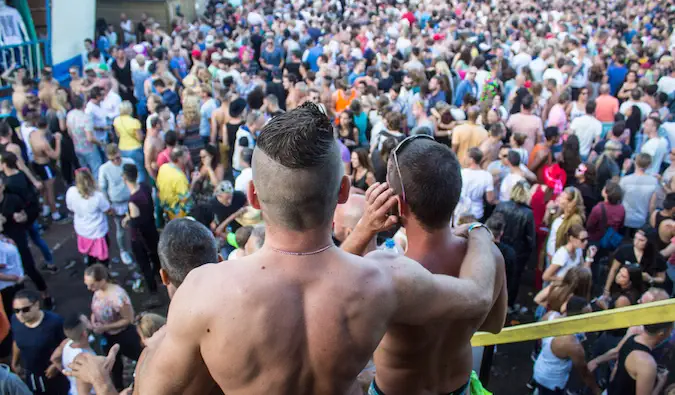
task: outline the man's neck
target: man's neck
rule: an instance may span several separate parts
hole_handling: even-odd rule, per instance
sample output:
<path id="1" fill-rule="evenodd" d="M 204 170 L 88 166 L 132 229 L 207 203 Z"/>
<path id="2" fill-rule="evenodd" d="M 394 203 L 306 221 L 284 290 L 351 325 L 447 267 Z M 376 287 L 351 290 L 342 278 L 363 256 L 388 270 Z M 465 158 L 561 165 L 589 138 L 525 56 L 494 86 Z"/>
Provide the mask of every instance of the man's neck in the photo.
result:
<path id="1" fill-rule="evenodd" d="M 640 176 L 645 175 L 646 173 L 646 171 L 644 169 L 636 168 L 634 174 Z"/>
<path id="2" fill-rule="evenodd" d="M 309 252 L 318 250 L 333 243 L 329 226 L 325 226 L 314 229 L 301 231 L 295 231 L 273 224 L 268 221 L 266 225 L 265 240 L 265 244 L 263 248 L 267 247 L 288 252 Z"/>
<path id="3" fill-rule="evenodd" d="M 452 230 L 449 225 L 440 229 L 437 229 L 430 231 L 422 227 L 420 223 L 414 219 L 406 221 L 405 228 L 408 241 L 408 249 L 406 253 L 407 256 L 416 257 L 421 257 L 426 255 L 431 250 L 438 248 L 439 245 L 443 245 L 450 239 L 454 237 Z"/>
<path id="4" fill-rule="evenodd" d="M 473 163 L 469 165 L 469 169 L 475 170 L 479 170 L 481 169 L 479 165 L 475 163 Z"/>

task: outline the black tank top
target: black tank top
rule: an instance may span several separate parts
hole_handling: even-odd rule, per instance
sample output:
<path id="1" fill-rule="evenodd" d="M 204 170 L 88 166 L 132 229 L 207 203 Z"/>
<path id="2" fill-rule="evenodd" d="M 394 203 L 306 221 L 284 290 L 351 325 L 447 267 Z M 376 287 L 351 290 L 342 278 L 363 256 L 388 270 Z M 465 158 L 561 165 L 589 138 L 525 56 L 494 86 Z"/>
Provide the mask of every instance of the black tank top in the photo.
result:
<path id="1" fill-rule="evenodd" d="M 636 394 L 636 382 L 627 371 L 625 367 L 625 363 L 628 356 L 634 351 L 643 351 L 651 354 L 652 350 L 646 346 L 635 341 L 635 336 L 633 336 L 628 339 L 624 345 L 619 351 L 617 371 L 613 381 L 610 382 L 608 389 L 608 395 L 632 395 Z"/>
<path id="2" fill-rule="evenodd" d="M 672 217 L 670 216 L 665 216 L 661 214 L 661 210 L 660 210 L 656 212 L 655 219 L 655 229 L 658 231 L 660 225 L 664 220 L 668 219 L 672 219 Z"/>

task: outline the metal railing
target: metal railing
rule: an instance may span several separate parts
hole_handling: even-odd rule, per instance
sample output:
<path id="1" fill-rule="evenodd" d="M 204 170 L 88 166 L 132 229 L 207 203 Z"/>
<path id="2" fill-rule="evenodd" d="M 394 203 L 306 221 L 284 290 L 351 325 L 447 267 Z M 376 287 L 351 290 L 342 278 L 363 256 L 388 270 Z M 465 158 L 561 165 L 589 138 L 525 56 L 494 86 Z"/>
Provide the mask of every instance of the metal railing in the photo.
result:
<path id="1" fill-rule="evenodd" d="M 484 332 L 478 332 L 471 338 L 472 347 L 486 347 L 480 365 L 480 378 L 484 385 L 488 383 L 494 345 L 530 341 L 548 337 L 554 337 L 589 332 L 595 332 L 668 322 L 675 322 L 675 298 L 656 302 L 635 305 L 598 312 L 584 314 L 552 320 L 514 326 L 506 328 L 498 334 L 492 334 Z"/>
<path id="2" fill-rule="evenodd" d="M 1 73 L 15 66 L 21 66 L 26 68 L 27 75 L 33 79 L 38 79 L 40 76 L 40 72 L 49 56 L 49 41 L 46 39 L 40 39 L 38 40 L 28 41 L 20 44 L 0 46 L 0 73 Z M 2 81 L 3 85 L 0 89 L 5 89 L 10 87 L 6 85 L 6 81 Z"/>

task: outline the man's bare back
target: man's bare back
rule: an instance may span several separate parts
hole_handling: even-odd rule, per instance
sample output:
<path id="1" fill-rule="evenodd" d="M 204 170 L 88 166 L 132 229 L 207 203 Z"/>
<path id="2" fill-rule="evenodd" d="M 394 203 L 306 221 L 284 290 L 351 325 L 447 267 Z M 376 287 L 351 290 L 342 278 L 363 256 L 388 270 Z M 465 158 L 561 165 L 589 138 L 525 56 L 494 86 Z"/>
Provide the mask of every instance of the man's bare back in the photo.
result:
<path id="1" fill-rule="evenodd" d="M 376 382 L 380 390 L 386 395 L 397 394 L 407 395 L 422 394 L 445 394 L 456 390 L 467 384 L 472 370 L 472 351 L 470 340 L 483 323 L 483 318 L 464 319 L 459 317 L 455 319 L 440 320 L 421 326 L 394 325 L 390 327 L 375 353 Z M 436 244 L 434 250 L 422 250 L 411 244 L 406 255 L 419 263 L 433 273 L 457 277 L 467 250 L 465 240 L 450 233 L 445 245 Z M 506 308 L 505 281 L 495 281 L 495 304 L 485 322 L 492 320 L 498 322 L 496 332 L 502 327 Z M 502 298 L 501 309 L 496 299 L 502 294 Z M 504 277 L 504 270 L 499 270 L 496 275 Z M 490 328 L 480 328 L 485 331 Z"/>
<path id="2" fill-rule="evenodd" d="M 268 250 L 234 261 L 197 269 L 191 273 L 174 298 L 167 325 L 171 337 L 175 333 L 181 337 L 164 339 L 163 348 L 174 342 L 196 341 L 204 362 L 213 378 L 226 394 L 358 394 L 355 378 L 366 363 L 385 331 L 393 310 L 393 289 L 374 262 L 332 248 L 320 255 L 303 257 L 286 256 Z M 216 303 L 194 303 L 208 299 Z"/>

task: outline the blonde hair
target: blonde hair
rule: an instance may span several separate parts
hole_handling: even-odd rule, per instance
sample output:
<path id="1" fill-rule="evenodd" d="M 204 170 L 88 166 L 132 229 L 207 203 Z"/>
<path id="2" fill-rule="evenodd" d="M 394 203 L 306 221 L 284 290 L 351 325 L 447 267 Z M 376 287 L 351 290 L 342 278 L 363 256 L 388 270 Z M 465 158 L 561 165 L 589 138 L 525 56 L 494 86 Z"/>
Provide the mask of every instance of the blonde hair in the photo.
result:
<path id="1" fill-rule="evenodd" d="M 54 110 L 59 111 L 65 111 L 68 97 L 66 92 L 61 90 L 61 91 L 56 90 L 51 99 L 50 105 L 49 107 Z"/>
<path id="2" fill-rule="evenodd" d="M 435 68 L 438 73 L 449 77 L 450 75 L 450 69 L 446 61 L 441 60 L 435 63 Z"/>
<path id="3" fill-rule="evenodd" d="M 94 194 L 97 189 L 97 185 L 95 180 L 89 169 L 85 168 L 80 169 L 76 170 L 75 175 L 76 187 L 81 196 L 85 198 L 89 198 Z"/>
<path id="4" fill-rule="evenodd" d="M 584 222 L 585 220 L 585 208 L 582 193 L 575 187 L 567 187 L 562 192 L 572 198 L 568 199 L 573 203 L 574 206 L 572 214 L 570 215 L 577 214 L 581 217 Z"/>
<path id="5" fill-rule="evenodd" d="M 530 193 L 525 181 L 518 181 L 513 187 L 511 191 L 510 197 L 513 202 L 522 204 L 529 205 L 531 197 Z"/>
<path id="6" fill-rule="evenodd" d="M 131 102 L 127 100 L 126 100 L 121 103 L 120 108 L 120 116 L 123 115 L 127 115 L 131 116 L 133 113 L 133 106 Z"/>
<path id="7" fill-rule="evenodd" d="M 166 324 L 166 318 L 157 314 L 153 313 L 142 313 L 140 318 L 137 324 L 138 329 L 141 335 L 146 339 L 151 337 L 161 328 Z"/>
<path id="8" fill-rule="evenodd" d="M 190 90 L 186 94 L 183 99 L 183 116 L 185 126 L 192 126 L 200 123 L 200 108 L 201 102 L 200 97 Z"/>

